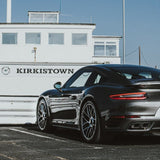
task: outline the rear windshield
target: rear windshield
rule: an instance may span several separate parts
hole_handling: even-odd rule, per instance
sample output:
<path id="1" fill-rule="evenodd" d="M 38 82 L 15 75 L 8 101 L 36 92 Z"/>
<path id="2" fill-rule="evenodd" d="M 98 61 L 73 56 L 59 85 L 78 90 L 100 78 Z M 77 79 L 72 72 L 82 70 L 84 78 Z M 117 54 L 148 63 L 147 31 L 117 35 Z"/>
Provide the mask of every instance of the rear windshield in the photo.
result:
<path id="1" fill-rule="evenodd" d="M 136 68 L 114 68 L 113 70 L 118 74 L 129 80 L 141 80 L 139 79 L 148 80 L 158 80 L 159 82 L 160 78 L 160 70 L 150 68 L 136 67 L 138 68 L 134 67 Z"/>

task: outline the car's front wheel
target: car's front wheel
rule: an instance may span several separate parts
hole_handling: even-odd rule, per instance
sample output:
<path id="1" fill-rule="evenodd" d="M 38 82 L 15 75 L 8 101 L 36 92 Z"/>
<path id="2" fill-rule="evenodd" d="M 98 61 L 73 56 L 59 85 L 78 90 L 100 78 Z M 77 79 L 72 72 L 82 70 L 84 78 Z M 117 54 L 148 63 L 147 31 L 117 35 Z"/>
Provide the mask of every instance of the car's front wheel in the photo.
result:
<path id="1" fill-rule="evenodd" d="M 95 105 L 92 101 L 88 100 L 90 101 L 86 101 L 82 107 L 80 114 L 80 129 L 83 140 L 88 143 L 93 143 L 93 142 L 97 143 L 101 140 L 102 134 L 102 126 L 100 120 L 100 118 L 97 112 Z"/>
<path id="2" fill-rule="evenodd" d="M 37 122 L 38 128 L 42 131 L 48 131 L 51 127 L 51 122 L 49 112 L 47 106 L 47 105 L 44 99 L 41 99 L 37 107 Z"/>

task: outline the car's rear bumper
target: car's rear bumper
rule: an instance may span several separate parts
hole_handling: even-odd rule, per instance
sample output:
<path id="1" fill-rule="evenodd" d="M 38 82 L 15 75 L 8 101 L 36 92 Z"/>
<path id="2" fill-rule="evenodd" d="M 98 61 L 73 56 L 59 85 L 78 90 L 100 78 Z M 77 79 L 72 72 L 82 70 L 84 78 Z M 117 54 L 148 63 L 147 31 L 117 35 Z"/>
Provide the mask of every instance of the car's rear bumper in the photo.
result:
<path id="1" fill-rule="evenodd" d="M 119 117 L 111 117 L 106 121 L 105 122 L 105 128 L 107 131 L 120 132 L 147 132 L 156 130 L 160 130 L 160 110 L 159 108 L 154 116 L 142 116 L 142 115 L 137 118 L 133 118 Z"/>

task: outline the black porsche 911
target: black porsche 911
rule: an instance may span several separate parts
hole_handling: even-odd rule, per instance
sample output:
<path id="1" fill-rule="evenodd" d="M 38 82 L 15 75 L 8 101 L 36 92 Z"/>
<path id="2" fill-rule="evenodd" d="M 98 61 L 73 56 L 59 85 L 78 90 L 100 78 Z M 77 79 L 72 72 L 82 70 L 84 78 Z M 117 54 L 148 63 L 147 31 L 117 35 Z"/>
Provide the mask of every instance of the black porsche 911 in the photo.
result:
<path id="1" fill-rule="evenodd" d="M 80 130 L 83 140 L 87 142 L 99 142 L 103 136 L 104 130 L 113 133 L 119 132 L 126 133 L 130 132 L 135 133 L 142 133 L 155 131 L 156 129 L 160 129 L 160 70 L 152 68 L 132 65 L 91 65 L 78 70 L 62 87 L 60 81 L 54 84 L 55 89 L 49 90 L 43 93 L 39 98 L 37 106 L 37 122 L 38 126 L 41 131 L 46 131 L 52 126 L 71 128 Z"/>

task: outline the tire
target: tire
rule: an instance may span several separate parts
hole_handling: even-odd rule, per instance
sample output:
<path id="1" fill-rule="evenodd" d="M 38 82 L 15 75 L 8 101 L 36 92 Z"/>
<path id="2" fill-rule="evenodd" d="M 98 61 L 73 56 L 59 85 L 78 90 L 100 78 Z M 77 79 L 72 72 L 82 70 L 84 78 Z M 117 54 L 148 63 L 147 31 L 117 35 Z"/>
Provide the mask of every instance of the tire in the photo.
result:
<path id="1" fill-rule="evenodd" d="M 49 131 L 51 128 L 51 122 L 50 113 L 47 107 L 47 105 L 44 99 L 41 99 L 37 107 L 37 123 L 38 129 L 45 132 L 45 131 Z"/>
<path id="2" fill-rule="evenodd" d="M 99 143 L 101 140 L 103 132 L 103 129 L 101 121 L 98 113 L 96 109 L 95 104 L 91 101 L 86 101 L 82 107 L 80 114 L 80 129 L 81 135 L 84 141 L 88 143 Z"/>

